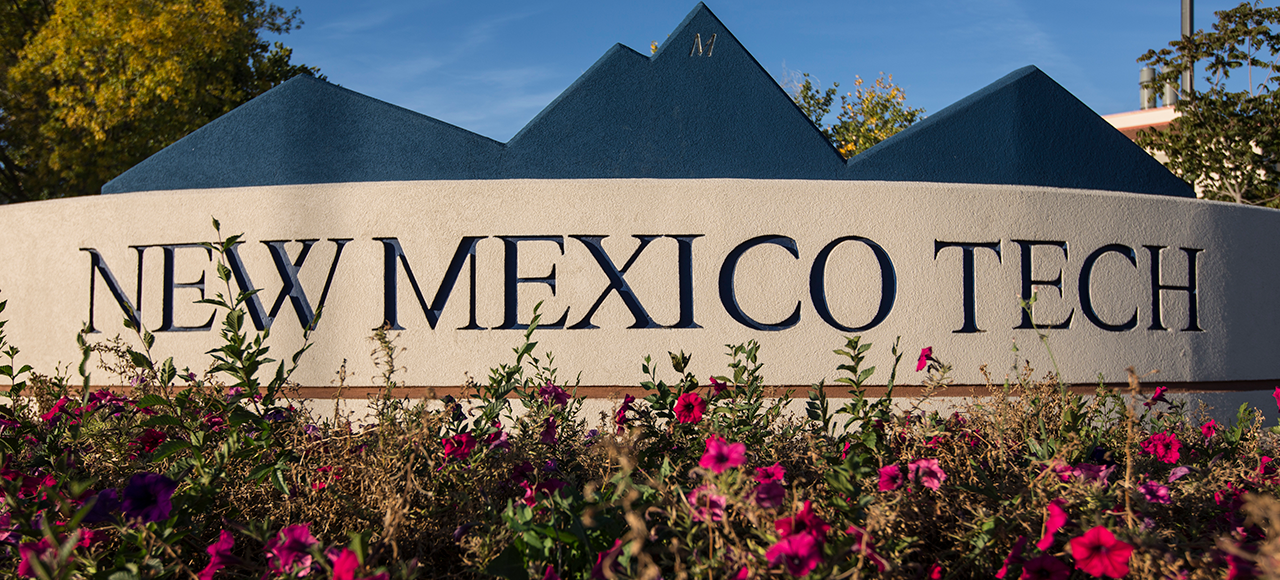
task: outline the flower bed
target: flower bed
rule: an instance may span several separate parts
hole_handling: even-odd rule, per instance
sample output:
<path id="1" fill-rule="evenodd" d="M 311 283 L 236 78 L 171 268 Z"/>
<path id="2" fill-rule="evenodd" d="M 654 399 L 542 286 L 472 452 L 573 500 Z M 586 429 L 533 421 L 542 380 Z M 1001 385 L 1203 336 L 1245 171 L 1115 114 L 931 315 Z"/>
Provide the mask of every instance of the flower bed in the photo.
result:
<path id="1" fill-rule="evenodd" d="M 1144 397 L 1135 377 L 1128 398 L 1104 388 L 1087 398 L 1027 369 L 954 415 L 894 411 L 890 399 L 862 395 L 875 371 L 862 365 L 870 346 L 853 337 L 837 352 L 844 379 L 810 389 L 803 419 L 782 412 L 789 399 L 768 399 L 755 343 L 729 347 L 727 371 L 702 382 L 681 352 L 664 365 L 644 360 L 643 398 L 625 396 L 601 429 L 589 429 L 572 386 L 559 381 L 550 355 L 536 356 L 532 324 L 512 363 L 499 365 L 461 401 L 411 405 L 396 397 L 395 362 L 390 363 L 372 421 L 316 420 L 289 398 L 289 364 L 272 366 L 264 340 L 243 330 L 242 300 L 221 295 L 213 301 L 225 311 L 222 337 L 205 372 L 150 358 L 153 336 L 139 328 L 137 344 L 80 342 L 85 355 L 78 377 L 43 375 L 19 365 L 19 354 L 0 333 L 1 375 L 11 379 L 7 405 L 0 407 L 0 445 L 5 507 L 0 523 L 4 574 L 45 579 L 260 578 L 406 579 L 419 577 L 592 578 L 767 577 L 916 578 L 1243 578 L 1276 573 L 1280 519 L 1276 438 L 1247 407 L 1230 427 L 1166 398 L 1161 387 Z M 87 389 L 94 354 L 106 370 L 133 385 L 128 394 Z M 943 387 L 949 368 L 925 348 L 911 381 Z M 897 383 L 897 363 L 876 382 Z M 852 400 L 834 409 L 828 391 Z M 379 333 L 382 349 L 394 349 L 393 337 Z M 510 395 L 526 410 L 513 413 Z"/>

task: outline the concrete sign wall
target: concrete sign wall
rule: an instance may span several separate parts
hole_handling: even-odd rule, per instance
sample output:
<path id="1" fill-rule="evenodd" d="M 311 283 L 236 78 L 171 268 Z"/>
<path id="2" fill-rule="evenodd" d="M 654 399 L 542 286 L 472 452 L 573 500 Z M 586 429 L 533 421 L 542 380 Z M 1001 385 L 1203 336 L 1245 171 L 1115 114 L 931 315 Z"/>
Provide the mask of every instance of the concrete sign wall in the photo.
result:
<path id="1" fill-rule="evenodd" d="M 354 386 L 375 383 L 368 335 L 384 323 L 401 332 L 407 384 L 455 386 L 508 359 L 537 303 L 543 303 L 539 353 L 551 349 L 564 373 L 596 386 L 636 384 L 643 356 L 692 351 L 699 376 L 723 372 L 725 344 L 758 340 L 769 383 L 802 386 L 833 375 L 843 337 L 860 333 L 877 345 L 870 362 L 887 370 L 889 347 L 899 335 L 910 359 L 924 345 L 955 366 L 959 383 L 983 384 L 982 363 L 998 378 L 1019 358 L 1048 373 L 1053 367 L 1035 328 L 1048 334 L 1059 369 L 1071 382 L 1122 381 L 1128 366 L 1191 389 L 1263 389 L 1280 377 L 1266 350 L 1280 338 L 1280 311 L 1273 305 L 1280 212 L 1194 200 L 1191 190 L 1037 68 L 1022 68 L 846 163 L 711 12 L 699 4 L 653 58 L 615 47 L 511 141 L 504 144 L 311 78 L 295 78 L 190 135 L 107 184 L 103 196 L 0 207 L 0 298 L 9 300 L 7 331 L 27 362 L 43 369 L 79 360 L 73 336 L 87 322 L 103 337 L 125 332 L 121 320 L 130 316 L 157 334 L 156 352 L 201 371 L 221 322 L 209 306 L 192 303 L 216 292 L 260 290 L 248 313 L 254 327 L 271 330 L 273 352 L 282 357 L 301 344 L 302 330 L 324 306 L 312 348 L 295 378 L 305 386 L 328 386 L 345 359 Z M 214 239 L 211 216 L 245 240 L 226 256 L 232 287 L 218 287 L 216 256 L 198 245 Z M 1030 314 L 1020 304 L 1034 294 L 1038 298 Z"/>

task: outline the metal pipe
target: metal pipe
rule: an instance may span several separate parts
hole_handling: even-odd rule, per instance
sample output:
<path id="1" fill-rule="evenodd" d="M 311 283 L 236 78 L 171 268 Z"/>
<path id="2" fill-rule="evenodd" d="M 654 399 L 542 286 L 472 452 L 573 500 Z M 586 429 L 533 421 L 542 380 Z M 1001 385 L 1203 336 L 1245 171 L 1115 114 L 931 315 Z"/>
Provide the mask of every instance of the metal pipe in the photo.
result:
<path id="1" fill-rule="evenodd" d="M 1181 28 L 1182 38 L 1184 42 L 1194 33 L 1194 0 L 1181 0 Z M 1183 97 L 1189 94 L 1194 90 L 1194 72 L 1195 66 L 1194 61 L 1190 61 L 1187 69 L 1182 72 L 1181 87 Z"/>
<path id="2" fill-rule="evenodd" d="M 1140 71 L 1140 110 L 1155 108 L 1156 92 L 1155 88 L 1152 84 L 1155 78 L 1155 69 L 1151 67 L 1143 67 Z"/>

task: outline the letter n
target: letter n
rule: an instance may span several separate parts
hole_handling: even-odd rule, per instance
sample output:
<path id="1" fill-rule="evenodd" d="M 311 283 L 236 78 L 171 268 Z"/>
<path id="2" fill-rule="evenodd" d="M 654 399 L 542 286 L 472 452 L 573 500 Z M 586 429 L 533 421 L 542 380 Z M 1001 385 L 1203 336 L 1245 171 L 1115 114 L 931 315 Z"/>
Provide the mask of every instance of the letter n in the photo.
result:
<path id="1" fill-rule="evenodd" d="M 122 289 L 101 254 L 95 248 L 80 248 L 80 250 L 88 252 L 90 256 L 90 277 L 89 300 L 88 328 L 89 332 L 97 332 L 94 325 L 94 303 L 97 277 L 100 274 L 108 289 L 128 320 L 137 328 L 141 328 L 139 309 L 134 306 Z M 139 285 L 138 289 L 139 304 L 141 301 L 141 250 L 139 250 Z"/>

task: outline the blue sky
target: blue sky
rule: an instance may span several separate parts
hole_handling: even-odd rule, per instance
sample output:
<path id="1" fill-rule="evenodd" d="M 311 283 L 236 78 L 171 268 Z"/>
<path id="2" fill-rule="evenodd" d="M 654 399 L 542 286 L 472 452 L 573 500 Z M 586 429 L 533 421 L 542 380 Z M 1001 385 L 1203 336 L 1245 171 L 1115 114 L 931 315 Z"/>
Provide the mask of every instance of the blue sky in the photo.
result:
<path id="1" fill-rule="evenodd" d="M 1180 0 L 1062 1 L 977 0 L 711 1 L 706 3 L 770 74 L 781 81 L 805 71 L 825 84 L 837 81 L 850 89 L 856 74 L 867 80 L 885 71 L 905 90 L 908 104 L 933 113 L 1023 65 L 1035 64 L 1101 115 L 1137 109 L 1139 65 L 1134 60 L 1147 49 L 1164 47 L 1179 34 Z M 281 5 L 300 7 L 305 26 L 280 39 L 294 50 L 294 61 L 320 67 L 330 82 L 436 118 L 505 142 L 617 42 L 648 55 L 650 41 L 662 42 L 697 4 L 692 0 L 632 2 L 399 1 L 371 3 L 329 0 L 284 1 Z M 1197 29 L 1210 27 L 1214 11 L 1235 7 L 1238 1 L 1198 0 L 1195 11 Z"/>

